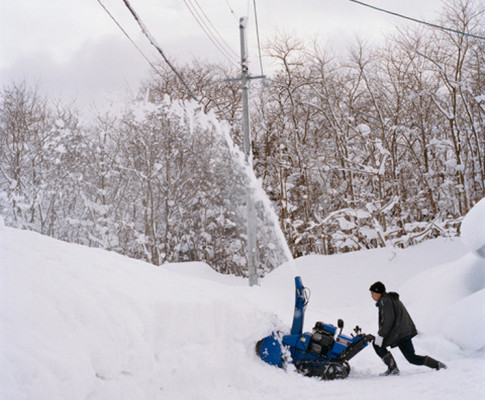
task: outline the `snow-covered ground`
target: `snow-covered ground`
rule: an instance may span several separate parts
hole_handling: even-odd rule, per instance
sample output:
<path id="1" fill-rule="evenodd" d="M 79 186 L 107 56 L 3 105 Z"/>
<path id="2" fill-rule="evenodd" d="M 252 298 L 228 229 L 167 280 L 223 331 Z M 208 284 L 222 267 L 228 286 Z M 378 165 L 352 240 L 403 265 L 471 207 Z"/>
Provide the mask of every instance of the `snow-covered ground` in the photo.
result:
<path id="1" fill-rule="evenodd" d="M 481 243 L 438 238 L 406 250 L 382 249 L 331 256 L 307 256 L 284 265 L 262 279 L 260 286 L 249 287 L 247 281 L 236 277 L 219 275 L 203 263 L 172 264 L 159 268 L 112 253 L 57 241 L 38 234 L 0 226 L 0 400 L 112 400 L 191 399 L 209 400 L 360 399 L 480 400 L 485 398 L 485 259 L 476 252 Z M 385 366 L 369 346 L 351 360 L 352 374 L 345 380 L 326 382 L 266 365 L 254 354 L 255 343 L 276 327 L 290 330 L 294 304 L 294 278 L 297 274 L 312 293 L 305 317 L 305 330 L 309 331 L 317 319 L 335 324 L 339 317 L 346 321 L 344 332 L 349 334 L 357 323 L 367 333 L 376 333 L 377 311 L 367 289 L 375 280 L 382 280 L 389 290 L 398 291 L 420 331 L 414 342 L 418 354 L 428 354 L 446 363 L 449 369 L 437 371 L 408 364 L 397 350 L 392 350 L 402 373 L 397 377 L 379 377 Z M 477 222 L 470 221 L 465 234 L 477 230 Z M 478 221 L 485 214 L 478 212 Z"/>

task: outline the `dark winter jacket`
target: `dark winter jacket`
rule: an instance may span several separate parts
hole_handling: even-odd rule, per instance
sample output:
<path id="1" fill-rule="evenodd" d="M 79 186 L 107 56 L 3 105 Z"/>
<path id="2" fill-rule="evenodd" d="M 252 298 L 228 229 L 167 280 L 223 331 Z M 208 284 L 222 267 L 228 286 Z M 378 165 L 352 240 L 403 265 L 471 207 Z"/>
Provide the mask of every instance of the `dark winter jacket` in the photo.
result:
<path id="1" fill-rule="evenodd" d="M 384 338 L 383 345 L 384 347 L 389 346 L 394 347 L 398 345 L 399 340 L 416 336 L 417 332 L 415 325 L 405 307 L 399 299 L 399 294 L 394 292 L 384 293 L 377 305 L 379 309 L 379 329 L 378 334 Z"/>

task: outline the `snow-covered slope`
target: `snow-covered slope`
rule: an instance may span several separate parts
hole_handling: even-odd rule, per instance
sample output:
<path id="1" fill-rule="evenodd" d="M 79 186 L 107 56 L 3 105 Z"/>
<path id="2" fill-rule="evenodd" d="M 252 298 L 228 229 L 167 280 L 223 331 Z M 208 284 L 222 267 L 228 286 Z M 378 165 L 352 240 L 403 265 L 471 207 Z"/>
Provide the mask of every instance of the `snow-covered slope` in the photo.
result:
<path id="1" fill-rule="evenodd" d="M 394 399 L 485 399 L 485 260 L 462 245 L 459 240 L 434 240 L 406 250 L 382 249 L 335 256 L 307 256 L 282 266 L 263 279 L 260 286 L 251 287 L 241 278 L 219 275 L 203 263 L 174 264 L 159 268 L 112 253 L 57 241 L 34 233 L 0 226 L 0 400 L 62 400 L 91 399 L 96 400 L 201 399 L 219 400 L 276 399 L 374 399 L 381 396 Z M 421 332 L 414 341 L 418 354 L 429 354 L 448 364 L 448 370 L 436 371 L 407 364 L 397 350 L 393 351 L 401 371 L 401 377 L 378 377 L 385 367 L 369 346 L 351 360 L 352 374 L 344 381 L 323 382 L 269 366 L 256 357 L 254 343 L 275 328 L 288 329 L 292 319 L 294 296 L 294 275 L 300 275 L 312 294 L 306 313 L 305 329 L 309 331 L 317 319 L 336 324 L 337 317 L 345 320 L 347 334 L 357 323 L 368 333 L 375 333 L 377 312 L 367 290 L 375 280 L 382 280 L 390 290 L 398 291 Z"/>

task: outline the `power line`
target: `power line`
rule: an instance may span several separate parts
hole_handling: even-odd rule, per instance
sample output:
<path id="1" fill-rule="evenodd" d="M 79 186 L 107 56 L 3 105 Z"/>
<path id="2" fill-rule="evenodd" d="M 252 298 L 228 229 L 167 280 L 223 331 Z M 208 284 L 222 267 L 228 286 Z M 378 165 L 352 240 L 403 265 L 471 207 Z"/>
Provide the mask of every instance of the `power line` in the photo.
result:
<path id="1" fill-rule="evenodd" d="M 485 37 L 468 33 L 453 29 L 445 27 L 407 16 L 394 12 L 385 9 L 370 5 L 360 1 L 354 0 L 349 0 L 352 2 L 386 13 L 405 19 L 422 24 L 438 29 L 439 29 L 475 38 L 485 40 Z"/>
<path id="2" fill-rule="evenodd" d="M 215 35 L 211 30 L 207 23 L 204 19 L 191 1 L 192 0 L 183 0 L 186 6 L 198 24 L 211 41 L 224 57 L 232 63 L 238 65 L 237 64 L 229 53 L 220 42 Z M 199 8 L 214 30 L 221 39 L 228 49 L 232 52 L 237 55 L 234 51 L 225 41 L 215 28 L 211 22 L 203 11 L 199 4 L 196 2 Z"/>
<path id="3" fill-rule="evenodd" d="M 237 23 L 238 21 L 238 19 L 230 3 L 229 4 L 229 0 L 226 0 L 226 3 L 229 8 L 231 13 L 235 19 L 236 21 Z"/>
<path id="4" fill-rule="evenodd" d="M 115 23 L 123 33 L 145 59 L 154 70 L 156 73 L 163 77 L 163 76 L 158 69 L 151 61 L 143 52 L 138 46 L 135 42 L 124 29 L 116 19 L 105 6 L 102 2 L 101 0 L 97 0 L 98 2 L 105 11 Z"/>
<path id="5" fill-rule="evenodd" d="M 255 19 L 256 32 L 258 48 L 260 65 L 261 73 L 261 75 L 264 75 L 263 68 L 262 57 L 260 40 L 259 27 L 257 9 L 256 4 L 256 0 L 253 0 L 254 11 Z"/>
<path id="6" fill-rule="evenodd" d="M 201 11 L 203 15 L 207 20 L 215 32 L 219 37 L 224 44 L 226 45 L 227 49 L 231 52 L 237 57 L 239 56 L 237 52 L 231 47 L 217 30 L 213 24 L 212 23 L 210 19 L 206 14 L 202 8 L 199 4 L 197 0 L 193 0 L 197 5 Z M 188 0 L 190 1 L 192 0 Z"/>
<path id="7" fill-rule="evenodd" d="M 183 78 L 167 58 L 162 50 L 158 45 L 155 40 L 151 35 L 148 30 L 144 25 L 138 15 L 127 0 L 122 0 L 140 27 L 143 33 L 147 38 L 151 44 L 155 47 L 164 60 L 175 74 L 187 90 L 191 97 L 196 101 L 200 103 L 200 100 L 196 98 L 187 84 Z"/>

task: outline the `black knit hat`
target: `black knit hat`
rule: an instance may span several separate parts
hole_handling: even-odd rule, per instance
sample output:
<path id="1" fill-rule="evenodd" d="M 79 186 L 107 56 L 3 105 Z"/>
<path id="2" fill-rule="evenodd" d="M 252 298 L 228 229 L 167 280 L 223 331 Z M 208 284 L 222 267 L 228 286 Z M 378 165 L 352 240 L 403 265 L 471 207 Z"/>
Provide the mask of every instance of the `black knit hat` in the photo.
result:
<path id="1" fill-rule="evenodd" d="M 382 282 L 378 281 L 371 285 L 369 289 L 370 291 L 375 293 L 382 294 L 386 292 L 386 290 L 385 286 Z"/>

